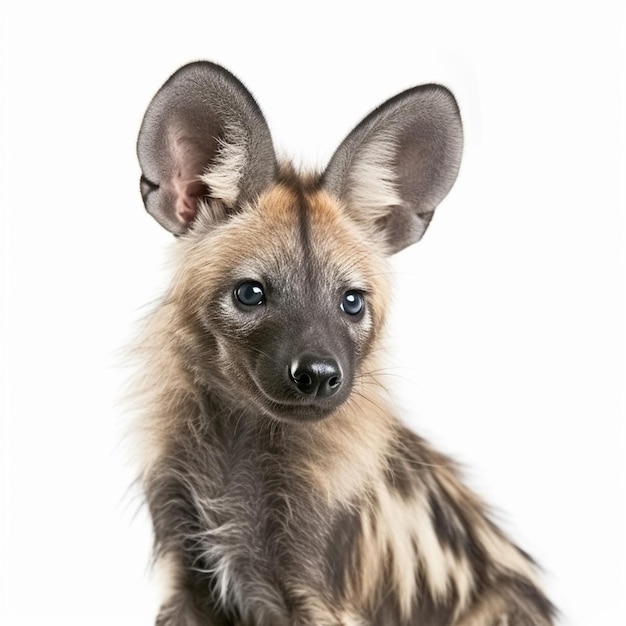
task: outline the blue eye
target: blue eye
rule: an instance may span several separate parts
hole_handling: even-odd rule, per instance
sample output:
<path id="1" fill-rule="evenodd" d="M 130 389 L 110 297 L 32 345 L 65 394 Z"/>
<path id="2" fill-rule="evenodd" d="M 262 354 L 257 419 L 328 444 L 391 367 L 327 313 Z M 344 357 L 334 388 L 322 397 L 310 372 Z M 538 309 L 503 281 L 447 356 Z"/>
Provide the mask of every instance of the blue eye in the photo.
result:
<path id="1" fill-rule="evenodd" d="M 263 304 L 265 300 L 265 296 L 262 285 L 255 281 L 244 281 L 235 288 L 234 294 L 239 303 L 249 307 L 256 306 Z"/>
<path id="2" fill-rule="evenodd" d="M 362 293 L 356 290 L 350 290 L 345 292 L 342 298 L 341 305 L 341 309 L 347 314 L 351 316 L 356 316 L 363 312 L 364 304 L 364 297 Z"/>

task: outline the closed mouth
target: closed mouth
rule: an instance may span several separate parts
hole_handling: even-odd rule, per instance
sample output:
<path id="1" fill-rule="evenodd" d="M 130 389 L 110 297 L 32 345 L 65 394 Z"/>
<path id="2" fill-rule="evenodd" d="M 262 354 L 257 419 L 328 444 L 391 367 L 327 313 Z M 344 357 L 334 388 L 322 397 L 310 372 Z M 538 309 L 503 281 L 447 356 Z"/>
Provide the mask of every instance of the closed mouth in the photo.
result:
<path id="1" fill-rule="evenodd" d="M 265 412 L 279 419 L 292 422 L 315 421 L 323 419 L 327 417 L 338 408 L 339 405 L 343 403 L 343 399 L 337 396 L 321 399 L 315 399 L 308 397 L 295 395 L 278 399 L 274 395 L 270 395 L 257 380 L 253 378 L 254 384 L 258 391 L 258 399 Z"/>
<path id="2" fill-rule="evenodd" d="M 269 412 L 272 416 L 285 421 L 296 422 L 304 422 L 321 420 L 331 415 L 337 407 L 336 402 L 331 406 L 318 403 L 306 403 L 302 402 L 296 403 L 279 403 L 271 400 L 268 404 Z"/>
<path id="3" fill-rule="evenodd" d="M 266 414 L 282 421 L 297 423 L 318 421 L 329 417 L 350 396 L 351 380 L 345 377 L 336 393 L 327 396 L 313 395 L 299 391 L 288 370 L 284 374 L 284 378 L 279 376 L 277 381 L 273 381 L 271 377 L 267 377 L 268 370 L 261 370 L 257 367 L 253 367 L 248 370 L 248 376 L 254 388 L 254 393 L 257 406 Z M 265 381 L 266 377 L 270 379 L 270 384 Z"/>

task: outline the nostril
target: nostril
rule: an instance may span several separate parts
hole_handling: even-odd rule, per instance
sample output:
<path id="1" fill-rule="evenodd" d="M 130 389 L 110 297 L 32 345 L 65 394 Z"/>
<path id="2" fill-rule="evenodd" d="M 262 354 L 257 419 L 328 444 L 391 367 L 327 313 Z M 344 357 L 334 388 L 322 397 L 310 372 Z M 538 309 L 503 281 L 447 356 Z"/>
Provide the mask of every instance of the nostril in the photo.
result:
<path id="1" fill-rule="evenodd" d="M 300 393 L 310 396 L 315 396 L 320 398 L 329 396 L 335 393 L 341 385 L 342 381 L 342 373 L 341 368 L 337 361 L 331 357 L 319 357 L 309 354 L 304 354 L 292 362 L 289 371 L 290 378 L 296 386 Z"/>
<path id="2" fill-rule="evenodd" d="M 314 386 L 314 381 L 312 375 L 307 369 L 305 364 L 297 360 L 291 363 L 289 372 L 290 378 L 301 392 L 309 394 L 310 393 L 315 393 L 316 389 Z"/>
<path id="3" fill-rule="evenodd" d="M 298 385 L 304 387 L 308 387 L 312 386 L 313 382 L 311 377 L 305 372 L 300 372 L 295 378 L 296 381 Z"/>

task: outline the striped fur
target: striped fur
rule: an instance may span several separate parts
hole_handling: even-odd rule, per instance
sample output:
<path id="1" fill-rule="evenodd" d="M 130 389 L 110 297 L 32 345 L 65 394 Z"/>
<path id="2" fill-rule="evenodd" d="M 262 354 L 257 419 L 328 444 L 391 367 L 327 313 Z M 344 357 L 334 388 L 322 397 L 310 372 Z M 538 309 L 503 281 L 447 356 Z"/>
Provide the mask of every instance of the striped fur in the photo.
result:
<path id="1" fill-rule="evenodd" d="M 549 626 L 554 609 L 539 588 L 534 563 L 493 525 L 481 500 L 464 485 L 454 464 L 405 427 L 393 412 L 377 371 L 389 295 L 387 254 L 421 236 L 435 207 L 405 199 L 412 186 L 398 160 L 413 149 L 403 132 L 409 116 L 399 117 L 398 99 L 365 120 L 347 139 L 322 175 L 303 175 L 271 161 L 266 172 L 250 164 L 250 154 L 267 151 L 265 130 L 255 134 L 259 114 L 245 91 L 233 105 L 249 113 L 237 130 L 229 118 L 197 178 L 205 187 L 204 198 L 162 198 L 172 163 L 149 147 L 148 138 L 160 136 L 158 128 L 142 129 L 139 152 L 146 205 L 159 221 L 180 235 L 174 249 L 174 281 L 148 321 L 135 350 L 145 365 L 136 387 L 142 410 L 137 432 L 143 454 L 141 478 L 154 526 L 156 558 L 168 583 L 157 625 L 326 626 Z M 302 349 L 332 355 L 340 365 L 341 386 L 329 397 L 298 395 L 285 371 Z M 233 296 L 242 280 L 253 280 L 266 289 L 262 306 L 244 307 Z M 365 295 L 365 310 L 353 319 L 339 308 L 339 299 L 348 289 Z M 192 71 L 194 89 L 205 75 L 223 90 L 224 70 L 209 65 L 185 70 L 166 85 Z M 193 208 L 191 217 L 175 213 L 178 200 Z M 173 118 L 151 111 L 150 119 Z M 400 219 L 388 213 L 407 210 Z M 244 87 L 233 81 L 231 92 Z"/>

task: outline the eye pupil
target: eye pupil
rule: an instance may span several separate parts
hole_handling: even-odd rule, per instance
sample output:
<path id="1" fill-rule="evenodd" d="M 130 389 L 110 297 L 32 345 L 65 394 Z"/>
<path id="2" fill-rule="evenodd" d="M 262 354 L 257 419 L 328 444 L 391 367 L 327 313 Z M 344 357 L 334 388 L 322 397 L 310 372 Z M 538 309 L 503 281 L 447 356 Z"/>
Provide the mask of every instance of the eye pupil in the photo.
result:
<path id="1" fill-rule="evenodd" d="M 235 290 L 235 297 L 240 303 L 246 306 L 256 306 L 262 304 L 264 301 L 264 294 L 262 286 L 257 281 L 247 281 L 238 285 Z"/>
<path id="2" fill-rule="evenodd" d="M 364 306 L 364 297 L 359 291 L 351 290 L 346 292 L 343 296 L 341 304 L 341 309 L 347 314 L 353 316 L 359 315 L 362 311 Z"/>

